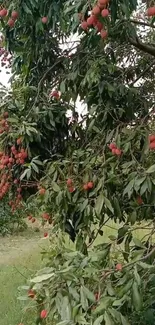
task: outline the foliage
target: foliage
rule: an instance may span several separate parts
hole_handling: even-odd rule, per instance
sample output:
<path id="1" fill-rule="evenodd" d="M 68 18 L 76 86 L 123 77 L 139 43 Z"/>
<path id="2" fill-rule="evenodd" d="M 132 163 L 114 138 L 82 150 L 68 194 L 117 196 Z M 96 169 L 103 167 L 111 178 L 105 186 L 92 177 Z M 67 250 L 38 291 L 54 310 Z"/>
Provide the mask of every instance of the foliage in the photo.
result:
<path id="1" fill-rule="evenodd" d="M 87 256 L 78 251 L 67 249 L 63 241 L 63 237 L 58 235 L 58 238 L 51 236 L 52 250 L 47 253 L 49 257 L 49 261 L 46 267 L 37 273 L 35 277 L 31 279 L 30 287 L 25 287 L 21 292 L 27 291 L 25 296 L 21 296 L 20 299 L 27 299 L 32 300 L 31 306 L 33 307 L 38 303 L 38 317 L 37 324 L 42 324 L 40 317 L 40 310 L 48 310 L 47 324 L 53 323 L 57 324 L 61 323 L 66 324 L 81 324 L 85 323 L 98 324 L 131 324 L 146 324 L 146 320 L 153 324 L 155 315 L 153 306 L 154 302 L 154 265 L 145 262 L 146 258 L 142 257 L 145 251 L 145 247 L 139 240 L 139 245 L 141 245 L 141 251 L 138 246 L 135 250 L 132 246 L 131 257 L 131 261 L 124 266 L 122 271 L 117 271 L 118 264 L 117 264 L 119 254 L 113 240 L 108 243 L 103 243 L 96 246 L 91 250 Z M 31 292 L 31 296 L 27 297 L 27 292 Z M 146 296 L 143 302 L 143 296 Z"/>
<path id="2" fill-rule="evenodd" d="M 27 226 L 24 220 L 24 215 L 20 215 L 22 214 L 18 211 L 15 212 L 17 213 L 12 213 L 11 208 L 8 204 L 8 198 L 4 198 L 6 199 L 0 202 L 0 234 L 4 236 L 6 235 L 15 233 L 17 231 L 22 231 L 27 228 Z"/>
<path id="3" fill-rule="evenodd" d="M 151 58 L 155 56 L 154 43 L 154 14 L 144 14 L 150 3 L 137 4 L 137 1 L 106 1 L 107 17 L 103 17 L 100 7 L 93 27 L 83 28 L 83 22 L 88 25 L 90 10 L 95 11 L 96 1 L 40 1 L 36 0 L 27 2 L 20 1 L 15 4 L 11 2 L 8 7 L 10 17 L 13 9 L 18 10 L 18 17 L 11 27 L 7 17 L 1 19 L 2 30 L 5 35 L 4 45 L 11 51 L 14 61 L 12 65 L 13 74 L 11 91 L 2 99 L 1 109 L 3 114 L 8 111 L 8 121 L 11 125 L 10 133 L 2 131 L 1 144 L 6 160 L 6 152 L 10 152 L 10 146 L 15 145 L 16 154 L 21 154 L 21 145 L 17 141 L 22 138 L 23 149 L 29 154 L 21 165 L 18 157 L 11 166 L 11 179 L 8 187 L 14 191 L 14 169 L 22 187 L 23 182 L 32 181 L 39 186 L 27 200 L 26 212 L 42 219 L 44 223 L 48 223 L 56 241 L 56 247 L 49 255 L 49 268 L 42 271 L 32 282 L 32 288 L 28 295 L 36 301 L 38 312 L 37 324 L 53 321 L 60 324 L 81 324 L 85 323 L 110 325 L 115 324 L 145 324 L 154 322 L 154 247 L 153 243 L 154 225 L 154 199 L 155 176 L 154 153 L 155 146 L 154 125 L 154 62 Z M 104 227 L 110 219 L 120 224 L 116 238 L 108 238 L 108 242 L 92 249 L 96 237 L 104 234 Z M 76 252 L 68 252 L 59 237 L 59 229 L 68 233 L 76 248 Z M 141 242 L 134 238 L 133 233 L 138 224 L 143 228 L 143 222 L 148 222 L 145 226 L 149 231 L 146 237 Z M 86 116 L 79 116 L 76 107 L 77 98 L 86 105 Z M 73 112 L 71 121 L 66 117 L 69 109 Z M 70 43 L 67 38 L 73 34 L 77 38 Z M 135 11 L 138 15 L 143 11 L 143 16 L 135 19 Z M 93 298 L 97 289 L 99 295 L 97 301 Z M 60 44 L 69 44 L 67 51 Z M 29 196 L 28 188 L 25 197 Z M 143 26 L 149 28 L 142 31 Z M 8 171 L 8 163 L 4 169 Z"/>

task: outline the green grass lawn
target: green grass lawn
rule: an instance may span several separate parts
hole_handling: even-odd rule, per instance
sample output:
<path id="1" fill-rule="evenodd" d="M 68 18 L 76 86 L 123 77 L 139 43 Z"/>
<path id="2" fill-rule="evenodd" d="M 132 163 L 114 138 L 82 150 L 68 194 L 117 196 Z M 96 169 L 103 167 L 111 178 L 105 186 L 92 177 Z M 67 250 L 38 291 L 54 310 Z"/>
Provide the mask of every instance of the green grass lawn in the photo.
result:
<path id="1" fill-rule="evenodd" d="M 45 241 L 41 241 L 37 236 L 36 241 L 33 238 L 33 242 L 29 239 L 21 237 L 22 238 L 16 239 L 16 245 L 20 247 L 20 251 L 16 250 L 16 246 L 13 251 L 12 252 L 12 248 L 8 249 L 5 257 L 4 264 L 1 255 L 0 268 L 0 325 L 17 325 L 21 322 L 25 325 L 30 325 L 34 324 L 34 317 L 35 311 L 31 310 L 25 311 L 24 309 L 26 305 L 25 301 L 22 302 L 17 299 L 19 293 L 18 288 L 19 286 L 26 285 L 27 281 L 38 269 L 42 267 L 42 263 L 40 252 L 42 247 L 39 247 L 44 245 Z M 8 258 L 6 261 L 6 256 Z M 1 249 L 1 243 L 0 246 Z"/>

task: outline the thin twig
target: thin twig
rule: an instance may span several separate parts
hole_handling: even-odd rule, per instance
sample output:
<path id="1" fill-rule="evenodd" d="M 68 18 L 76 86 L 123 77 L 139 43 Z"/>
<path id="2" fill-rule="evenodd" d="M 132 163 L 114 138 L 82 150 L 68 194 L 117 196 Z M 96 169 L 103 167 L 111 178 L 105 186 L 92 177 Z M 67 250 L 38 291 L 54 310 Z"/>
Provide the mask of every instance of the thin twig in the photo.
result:
<path id="1" fill-rule="evenodd" d="M 155 64 L 155 59 L 154 61 L 150 63 L 148 67 L 143 71 L 142 71 L 136 79 L 137 80 L 135 80 L 129 85 L 132 86 L 140 79 L 140 78 L 144 76 L 146 72 L 148 72 L 151 67 Z"/>
<path id="2" fill-rule="evenodd" d="M 97 231 L 96 235 L 95 236 L 91 242 L 91 244 L 90 242 L 88 246 L 87 244 L 87 248 L 88 248 L 93 244 L 99 233 L 99 232 L 102 228 L 111 218 L 110 216 L 107 220 L 106 218 L 106 221 L 103 222 Z"/>
<path id="3" fill-rule="evenodd" d="M 154 24 L 150 24 L 142 21 L 138 21 L 133 19 L 130 19 L 130 22 L 138 25 L 141 25 L 153 28 L 155 28 L 155 25 Z"/>

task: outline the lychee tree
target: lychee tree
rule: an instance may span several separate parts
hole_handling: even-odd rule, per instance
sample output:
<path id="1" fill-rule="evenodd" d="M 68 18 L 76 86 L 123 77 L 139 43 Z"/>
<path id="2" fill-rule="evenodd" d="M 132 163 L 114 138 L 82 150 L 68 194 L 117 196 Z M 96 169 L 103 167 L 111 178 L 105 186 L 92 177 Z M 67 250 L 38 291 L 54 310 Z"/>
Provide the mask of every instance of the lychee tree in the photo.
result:
<path id="1" fill-rule="evenodd" d="M 30 167 L 39 169 L 39 183 L 38 190 L 27 202 L 26 210 L 30 221 L 35 222 L 36 217 L 41 217 L 43 224 L 51 224 L 49 234 L 53 249 L 47 253 L 48 259 L 47 267 L 36 275 L 26 293 L 27 298 L 32 300 L 32 305 L 37 307 L 37 324 L 102 324 L 106 325 L 117 324 L 154 324 L 155 317 L 154 304 L 154 196 L 155 178 L 154 151 L 155 147 L 154 124 L 154 89 L 153 85 L 154 73 L 154 48 L 153 44 L 154 10 L 151 4 L 123 1 L 63 1 L 41 2 L 37 1 L 27 3 L 21 1 L 9 6 L 9 14 L 3 11 L 2 24 L 6 45 L 13 55 L 14 61 L 13 66 L 14 76 L 12 84 L 13 91 L 9 103 L 9 113 L 12 132 L 2 132 L 2 143 L 7 149 L 10 140 L 14 160 L 20 160 L 18 147 L 13 148 L 13 138 L 20 149 L 31 149 L 31 133 L 44 134 L 45 126 L 57 122 L 60 128 L 54 127 L 53 133 L 57 132 L 64 145 L 62 152 L 56 144 L 54 153 L 50 150 L 51 132 L 41 138 L 38 155 L 44 160 L 44 155 L 41 150 L 42 143 L 49 155 L 45 156 L 47 160 L 41 168 L 35 163 L 32 149 L 32 160 L 24 162 L 22 173 L 18 173 L 20 179 L 29 178 Z M 69 54 L 60 49 L 60 42 L 72 34 L 76 35 L 74 52 Z M 80 122 L 75 107 L 77 97 L 86 104 L 87 111 Z M 66 247 L 64 232 L 68 233 L 75 246 L 75 250 Z M 64 106 L 63 117 L 66 122 L 67 133 L 59 134 L 63 128 L 62 119 L 58 120 Z M 70 125 L 65 115 L 68 108 L 73 110 L 73 118 Z M 139 239 L 134 232 L 138 229 L 145 229 L 146 233 Z M 106 229 L 116 228 L 114 234 L 106 236 Z M 141 9 L 143 16 L 133 17 L 134 12 Z M 47 113 L 55 112 L 50 121 L 50 113 L 46 119 L 46 123 L 42 124 Z M 5 151 L 5 170 L 8 170 L 8 158 Z M 9 123 L 9 117 L 5 117 L 4 127 Z M 21 137 L 24 148 L 17 142 Z M 37 123 L 25 127 L 25 123 Z M 147 27 L 144 34 L 141 26 Z M 17 114 L 16 121 L 10 119 Z M 24 123 L 24 132 L 20 132 Z M 53 137 L 53 144 L 58 141 Z M 15 169 L 12 163 L 11 172 Z M 8 104 L 8 98 L 3 106 Z M 40 179 L 42 172 L 44 176 Z"/>

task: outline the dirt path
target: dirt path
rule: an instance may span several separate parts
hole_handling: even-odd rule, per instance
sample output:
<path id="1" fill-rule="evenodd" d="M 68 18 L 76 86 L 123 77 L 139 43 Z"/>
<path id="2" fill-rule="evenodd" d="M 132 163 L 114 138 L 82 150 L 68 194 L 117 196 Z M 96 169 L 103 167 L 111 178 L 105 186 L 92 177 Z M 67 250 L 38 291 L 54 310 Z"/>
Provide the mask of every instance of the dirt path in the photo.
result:
<path id="1" fill-rule="evenodd" d="M 43 248 L 44 241 L 41 236 L 40 234 L 36 236 L 36 235 L 32 238 L 27 237 L 23 236 L 17 236 L 0 238 L 0 265 L 8 265 L 13 264 L 15 260 L 16 261 L 21 258 L 22 255 L 28 254 L 36 250 L 40 251 L 42 246 Z"/>

